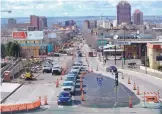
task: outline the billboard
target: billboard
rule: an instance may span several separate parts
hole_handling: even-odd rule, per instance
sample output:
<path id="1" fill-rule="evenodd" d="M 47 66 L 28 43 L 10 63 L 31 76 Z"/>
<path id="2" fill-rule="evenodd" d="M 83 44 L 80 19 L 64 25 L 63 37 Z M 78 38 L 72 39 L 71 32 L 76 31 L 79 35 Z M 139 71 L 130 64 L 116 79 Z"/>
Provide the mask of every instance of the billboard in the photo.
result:
<path id="1" fill-rule="evenodd" d="M 42 40 L 44 36 L 43 31 L 28 31 L 27 38 L 27 40 Z"/>
<path id="2" fill-rule="evenodd" d="M 48 33 L 48 38 L 56 38 L 57 37 L 56 33 Z"/>
<path id="3" fill-rule="evenodd" d="M 16 39 L 20 40 L 23 39 L 21 40 L 27 39 L 27 32 L 25 31 L 16 31 L 12 32 L 12 34 L 13 39 L 17 40 Z"/>

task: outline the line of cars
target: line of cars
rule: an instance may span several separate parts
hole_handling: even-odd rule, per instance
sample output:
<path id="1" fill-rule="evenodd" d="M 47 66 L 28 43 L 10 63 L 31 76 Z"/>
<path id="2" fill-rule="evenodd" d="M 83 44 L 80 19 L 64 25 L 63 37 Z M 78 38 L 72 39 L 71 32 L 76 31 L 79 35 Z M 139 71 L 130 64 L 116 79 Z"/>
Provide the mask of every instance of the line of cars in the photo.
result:
<path id="1" fill-rule="evenodd" d="M 75 86 L 77 82 L 77 80 L 79 77 L 80 73 L 85 72 L 89 71 L 88 70 L 88 69 L 84 64 L 83 66 L 83 61 L 82 63 L 81 58 L 79 54 L 78 53 L 75 61 L 73 64 L 71 69 L 69 73 L 65 75 L 65 79 L 63 83 L 61 88 L 61 92 L 58 97 L 58 105 L 65 104 L 72 104 L 72 95 L 75 95 Z"/>
<path id="2" fill-rule="evenodd" d="M 44 74 L 45 72 L 48 73 L 52 73 L 52 75 L 61 75 L 63 69 L 62 68 L 58 63 L 58 62 L 53 61 L 49 60 L 45 60 L 47 61 L 44 61 L 43 66 L 43 70 L 42 68 Z"/>

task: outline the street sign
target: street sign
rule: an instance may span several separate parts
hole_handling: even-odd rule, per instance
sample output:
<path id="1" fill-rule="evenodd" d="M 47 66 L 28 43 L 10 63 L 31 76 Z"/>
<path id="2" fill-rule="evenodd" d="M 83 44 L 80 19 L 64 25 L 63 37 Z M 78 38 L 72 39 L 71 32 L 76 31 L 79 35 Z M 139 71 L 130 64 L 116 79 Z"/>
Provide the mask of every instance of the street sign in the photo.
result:
<path id="1" fill-rule="evenodd" d="M 97 77 L 97 82 L 98 86 L 102 86 L 103 78 L 101 77 Z"/>
<path id="2" fill-rule="evenodd" d="M 115 42 L 114 41 L 114 45 L 131 45 L 131 42 L 119 41 Z"/>

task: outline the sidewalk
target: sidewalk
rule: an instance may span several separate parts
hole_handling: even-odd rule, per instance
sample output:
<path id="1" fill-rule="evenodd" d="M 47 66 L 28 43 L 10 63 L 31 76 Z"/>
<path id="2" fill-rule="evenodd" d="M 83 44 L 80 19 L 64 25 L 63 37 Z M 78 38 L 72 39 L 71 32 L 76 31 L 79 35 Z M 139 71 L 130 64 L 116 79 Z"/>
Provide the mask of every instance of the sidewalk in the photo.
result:
<path id="1" fill-rule="evenodd" d="M 122 69 L 122 65 L 120 60 L 117 60 L 116 64 L 117 62 L 116 66 L 114 60 L 113 61 L 109 60 L 107 62 L 104 66 L 103 63 L 103 61 L 100 62 L 97 56 L 96 59 L 98 62 L 99 62 L 105 67 L 111 66 L 115 66 L 119 69 L 127 70 L 141 73 L 146 74 L 146 71 L 145 70 L 141 70 L 140 68 L 140 64 L 138 61 L 136 68 L 128 68 L 127 65 L 128 62 L 132 60 L 128 60 L 127 59 L 126 64 L 125 66 L 124 64 Z M 162 79 L 162 74 L 156 73 L 151 72 L 147 71 L 147 75 L 149 75 L 157 77 Z"/>
<path id="2" fill-rule="evenodd" d="M 16 83 L 2 83 L 1 87 L 0 85 L 1 99 L 0 98 L 1 102 L 2 104 L 5 100 L 6 99 L 12 94 L 19 88 L 20 88 L 22 84 Z"/>

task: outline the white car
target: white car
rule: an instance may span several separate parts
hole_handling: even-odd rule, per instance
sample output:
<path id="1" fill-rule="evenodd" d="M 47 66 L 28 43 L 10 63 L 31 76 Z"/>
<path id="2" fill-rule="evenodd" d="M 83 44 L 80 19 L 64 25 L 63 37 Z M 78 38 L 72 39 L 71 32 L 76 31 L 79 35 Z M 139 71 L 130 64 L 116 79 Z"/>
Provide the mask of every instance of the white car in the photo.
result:
<path id="1" fill-rule="evenodd" d="M 82 66 L 73 66 L 71 70 L 71 72 L 76 72 L 80 73 L 81 67 Z"/>
<path id="2" fill-rule="evenodd" d="M 53 68 L 49 65 L 44 65 L 42 69 L 44 74 L 44 72 L 48 72 L 51 73 L 52 69 Z"/>
<path id="3" fill-rule="evenodd" d="M 75 86 L 73 81 L 65 81 L 64 80 L 63 85 L 61 89 L 61 91 L 67 91 L 71 93 L 71 94 L 75 94 Z"/>
<path id="4" fill-rule="evenodd" d="M 61 66 L 57 65 L 56 65 L 52 67 L 52 75 L 56 74 L 57 75 L 61 75 L 62 70 Z"/>

